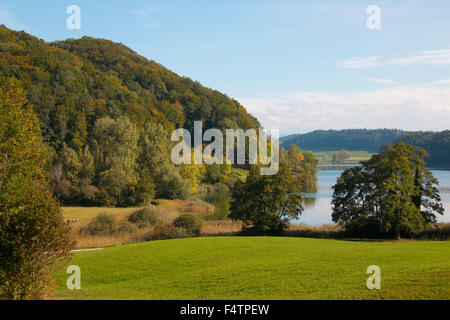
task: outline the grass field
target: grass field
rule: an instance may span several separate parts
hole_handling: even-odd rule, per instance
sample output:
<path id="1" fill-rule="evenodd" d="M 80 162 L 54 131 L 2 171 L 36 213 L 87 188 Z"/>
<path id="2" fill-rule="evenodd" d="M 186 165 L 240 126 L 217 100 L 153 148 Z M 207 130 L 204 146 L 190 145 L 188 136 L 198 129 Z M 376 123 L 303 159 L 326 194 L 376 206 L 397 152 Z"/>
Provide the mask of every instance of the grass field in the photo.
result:
<path id="1" fill-rule="evenodd" d="M 348 158 L 343 162 L 347 164 L 356 163 L 370 159 L 373 154 L 366 151 L 347 151 L 348 155 Z M 314 152 L 315 156 L 319 160 L 319 164 L 331 164 L 332 162 L 333 156 L 336 151 L 325 151 L 323 152 Z"/>
<path id="2" fill-rule="evenodd" d="M 68 275 L 63 268 L 55 274 L 57 286 L 52 298 L 59 299 L 450 299 L 450 242 L 426 241 L 376 242 L 348 241 L 279 237 L 205 237 L 199 238 L 158 241 L 113 247 L 98 251 L 75 253 L 70 264 L 77 265 L 81 268 L 81 290 L 68 290 L 65 285 Z M 369 265 L 378 265 L 381 269 L 381 290 L 367 290 L 366 285 L 367 276 L 366 270 Z"/>
<path id="3" fill-rule="evenodd" d="M 118 208 L 96 207 L 62 207 L 64 219 L 72 220 L 74 218 L 79 218 L 79 223 L 83 225 L 87 223 L 95 217 L 103 213 L 116 215 L 115 216 L 120 219 L 133 212 L 139 208 Z"/>

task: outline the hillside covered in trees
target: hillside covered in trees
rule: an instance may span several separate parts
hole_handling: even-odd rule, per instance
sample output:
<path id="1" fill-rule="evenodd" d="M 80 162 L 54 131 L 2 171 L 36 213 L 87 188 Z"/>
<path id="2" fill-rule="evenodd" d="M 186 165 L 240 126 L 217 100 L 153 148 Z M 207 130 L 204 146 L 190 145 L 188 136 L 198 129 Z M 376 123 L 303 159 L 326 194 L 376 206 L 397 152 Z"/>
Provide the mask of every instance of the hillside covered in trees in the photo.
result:
<path id="1" fill-rule="evenodd" d="M 176 128 L 192 129 L 194 121 L 203 120 L 203 129 L 256 128 L 260 125 L 238 102 L 217 91 L 204 87 L 199 83 L 185 77 L 181 77 L 153 61 L 148 60 L 122 45 L 107 40 L 88 38 L 47 43 L 24 32 L 15 32 L 1 25 L 0 30 L 0 74 L 2 78 L 16 79 L 26 93 L 27 104 L 33 106 L 39 120 L 42 134 L 52 153 L 50 184 L 56 194 L 66 203 L 127 206 L 143 203 L 152 198 L 186 198 L 202 180 L 210 183 L 227 182 L 230 178 L 230 166 L 225 164 L 208 166 L 196 165 L 183 165 L 176 168 L 170 158 L 172 144 L 169 134 Z"/>
<path id="2" fill-rule="evenodd" d="M 373 130 L 365 129 L 346 129 L 344 130 L 318 130 L 304 134 L 295 134 L 280 138 L 280 145 L 285 148 L 287 148 L 292 144 L 299 146 L 305 150 L 316 152 L 325 151 L 337 151 L 345 148 L 348 151 L 367 151 L 373 153 L 379 152 L 381 147 L 391 142 L 404 135 L 406 132 L 395 129 L 377 129 Z"/>
<path id="3" fill-rule="evenodd" d="M 430 156 L 430 157 L 426 159 L 427 165 L 431 167 L 442 168 L 450 168 L 450 130 L 447 130 L 439 132 L 411 132 L 394 141 L 395 142 L 403 141 L 407 144 L 418 146 L 426 150 Z"/>
<path id="4" fill-rule="evenodd" d="M 132 206 L 146 203 L 153 198 L 185 199 L 202 183 L 224 183 L 232 186 L 237 177 L 232 174 L 231 165 L 173 165 L 170 156 L 174 142 L 170 141 L 170 135 L 175 128 L 186 128 L 192 132 L 194 121 L 203 121 L 203 129 L 216 128 L 221 130 L 258 128 L 261 124 L 238 102 L 217 91 L 204 87 L 200 83 L 178 75 L 155 62 L 146 59 L 125 46 L 108 40 L 87 37 L 47 43 L 22 31 L 18 32 L 0 26 L 0 77 L 14 81 L 25 90 L 28 107 L 32 106 L 38 118 L 44 142 L 48 145 L 51 159 L 48 170 L 50 174 L 49 183 L 54 193 L 66 204 L 122 206 Z M 296 164 L 302 168 L 308 168 L 307 157 Z"/>

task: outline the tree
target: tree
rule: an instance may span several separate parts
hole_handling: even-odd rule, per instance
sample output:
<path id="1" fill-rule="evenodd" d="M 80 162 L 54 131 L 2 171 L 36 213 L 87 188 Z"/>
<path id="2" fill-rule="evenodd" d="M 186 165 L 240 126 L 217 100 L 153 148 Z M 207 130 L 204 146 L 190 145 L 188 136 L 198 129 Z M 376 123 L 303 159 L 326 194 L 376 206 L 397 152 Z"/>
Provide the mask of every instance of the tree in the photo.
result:
<path id="1" fill-rule="evenodd" d="M 259 122 L 236 101 L 217 91 L 204 87 L 188 78 L 179 76 L 155 62 L 144 58 L 125 46 L 107 40 L 85 37 L 81 39 L 47 43 L 24 32 L 16 32 L 0 25 L 0 74 L 15 77 L 20 80 L 37 115 L 45 143 L 54 148 L 55 156 L 51 164 L 53 179 L 50 183 L 56 195 L 65 203 L 105 205 L 133 205 L 144 204 L 154 194 L 172 197 L 184 193 L 185 180 L 189 180 L 193 189 L 204 177 L 195 169 L 180 178 L 180 170 L 171 163 L 170 150 L 171 143 L 169 134 L 176 128 L 192 128 L 194 120 L 203 120 L 205 130 L 211 128 L 239 128 L 246 129 L 259 127 Z M 229 183 L 230 166 L 221 166 L 214 179 Z M 162 175 L 162 171 L 171 171 L 172 182 Z M 172 184 L 181 187 L 174 193 L 166 188 Z"/>
<path id="2" fill-rule="evenodd" d="M 440 196 L 436 186 L 438 182 L 425 166 L 425 159 L 428 155 L 423 149 L 405 144 L 401 142 L 394 145 L 390 145 L 379 155 L 374 156 L 361 167 L 350 168 L 344 171 L 334 187 L 332 221 L 345 225 L 347 229 L 371 235 L 381 235 L 386 234 L 398 238 L 402 235 L 406 235 L 423 230 L 427 225 L 436 224 L 436 214 L 443 214 L 443 208 L 440 202 Z"/>
<path id="3" fill-rule="evenodd" d="M 248 230 L 260 234 L 274 234 L 282 232 L 287 228 L 289 220 L 297 218 L 300 216 L 303 210 L 302 203 L 302 199 L 299 188 L 292 175 L 286 155 L 280 153 L 280 166 L 277 174 L 264 176 L 260 175 L 259 166 L 256 165 L 252 166 L 246 182 L 237 181 L 232 189 L 232 199 L 230 207 L 231 211 L 230 217 L 234 220 L 242 220 L 244 230 Z"/>
<path id="4" fill-rule="evenodd" d="M 332 163 L 335 164 L 343 164 L 348 157 L 348 153 L 345 149 L 341 149 L 341 150 L 334 153 L 333 156 Z"/>
<path id="5" fill-rule="evenodd" d="M 68 237 L 68 228 L 64 223 L 62 213 L 57 202 L 47 188 L 46 174 L 43 169 L 48 159 L 48 149 L 43 143 L 37 118 L 34 113 L 31 106 L 27 105 L 23 92 L 13 81 L 2 79 L 0 83 L 0 298 L 7 299 L 38 299 L 43 297 L 48 293 L 50 275 L 57 260 L 68 256 L 72 244 Z"/>
<path id="6" fill-rule="evenodd" d="M 302 164 L 304 172 L 303 179 L 301 182 L 302 187 L 304 192 L 313 193 L 317 192 L 317 185 L 318 181 L 317 176 L 317 165 L 319 161 L 315 156 L 313 152 L 309 151 L 305 151 L 303 154 L 304 160 Z"/>
<path id="7" fill-rule="evenodd" d="M 204 163 L 198 164 L 194 164 L 194 150 L 192 150 L 191 155 L 191 164 L 186 164 L 182 163 L 179 165 L 177 167 L 179 173 L 185 180 L 189 182 L 190 188 L 191 193 L 193 193 L 197 190 L 197 186 L 203 181 L 206 175 L 206 167 Z"/>
<path id="8" fill-rule="evenodd" d="M 156 191 L 156 197 L 166 199 L 180 199 L 184 200 L 190 198 L 190 192 L 191 188 L 189 182 L 184 179 L 179 173 L 174 166 L 168 165 L 161 168 L 158 175 L 156 179 L 158 187 Z"/>
<path id="9" fill-rule="evenodd" d="M 182 177 L 172 161 L 170 156 L 172 143 L 169 138 L 169 135 L 162 125 L 148 122 L 144 126 L 141 133 L 138 146 L 140 151 L 137 161 L 139 168 L 139 174 L 142 180 L 146 179 L 149 182 L 154 183 L 155 189 L 155 195 L 157 198 L 176 199 L 187 199 L 190 194 L 190 187 L 188 182 Z"/>
<path id="10" fill-rule="evenodd" d="M 124 116 L 117 119 L 112 119 L 107 116 L 96 121 L 93 131 L 94 141 L 94 157 L 96 166 L 98 187 L 106 191 L 107 195 L 105 203 L 115 205 L 135 205 L 129 202 L 125 194 L 129 194 L 128 190 L 136 186 L 138 182 L 138 178 L 136 174 L 136 163 L 139 152 L 138 146 L 139 132 L 137 128 L 127 117 Z"/>
<path id="11" fill-rule="evenodd" d="M 290 145 L 288 152 L 288 157 L 295 180 L 296 178 L 296 183 L 301 186 L 302 192 L 313 193 L 317 191 L 317 165 L 318 161 L 312 152 L 308 151 L 303 152 L 298 146 L 294 145 Z"/>

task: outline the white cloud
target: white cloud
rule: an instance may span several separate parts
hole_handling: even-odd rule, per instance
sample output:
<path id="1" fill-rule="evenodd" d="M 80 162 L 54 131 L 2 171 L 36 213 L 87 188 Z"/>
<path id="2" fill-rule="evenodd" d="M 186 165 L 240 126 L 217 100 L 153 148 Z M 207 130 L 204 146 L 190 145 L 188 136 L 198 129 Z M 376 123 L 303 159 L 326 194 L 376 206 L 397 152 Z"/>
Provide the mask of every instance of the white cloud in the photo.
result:
<path id="1" fill-rule="evenodd" d="M 416 54 L 410 56 L 397 58 L 389 60 L 387 64 L 396 65 L 400 65 L 423 64 L 446 65 L 450 65 L 450 50 L 435 50 L 433 51 L 426 51 Z"/>
<path id="2" fill-rule="evenodd" d="M 366 78 L 362 80 L 371 82 L 384 84 L 391 85 L 397 85 L 399 84 L 395 81 L 387 79 L 373 78 Z"/>
<path id="3" fill-rule="evenodd" d="M 400 87 L 395 87 L 344 95 L 321 92 L 301 92 L 264 99 L 258 98 L 243 98 L 239 100 L 249 111 L 261 121 L 263 126 L 268 129 L 279 129 L 282 135 L 322 129 L 367 128 L 398 128 L 408 130 L 439 130 L 450 129 L 450 88 Z"/>
<path id="4" fill-rule="evenodd" d="M 382 66 L 391 65 L 398 65 L 402 66 L 418 64 L 445 65 L 450 65 L 450 49 L 445 49 L 443 50 L 431 50 L 400 57 L 385 59 L 383 57 L 377 56 L 359 57 L 348 60 L 338 61 L 336 65 L 340 68 L 353 69 L 358 69 Z"/>
<path id="5" fill-rule="evenodd" d="M 443 79 L 445 80 L 440 80 L 434 81 L 429 83 L 428 85 L 450 85 L 450 79 Z"/>
<path id="6" fill-rule="evenodd" d="M 352 60 L 340 61 L 338 63 L 338 67 L 343 68 L 353 69 L 357 69 L 373 67 L 379 66 L 379 61 L 381 57 L 377 56 L 370 56 L 368 57 L 361 57 L 350 59 Z"/>
<path id="7" fill-rule="evenodd" d="M 134 10 L 133 13 L 136 17 L 137 16 L 140 21 L 140 22 L 144 28 L 149 28 L 149 29 L 153 28 L 157 28 L 161 25 L 156 21 L 152 15 L 158 9 L 151 7 L 147 7 L 139 10 Z"/>
<path id="8" fill-rule="evenodd" d="M 0 25 L 4 24 L 6 26 L 11 29 L 16 30 L 23 30 L 28 31 L 31 29 L 30 28 L 20 23 L 17 19 L 15 15 L 11 12 L 9 8 L 0 5 Z"/>

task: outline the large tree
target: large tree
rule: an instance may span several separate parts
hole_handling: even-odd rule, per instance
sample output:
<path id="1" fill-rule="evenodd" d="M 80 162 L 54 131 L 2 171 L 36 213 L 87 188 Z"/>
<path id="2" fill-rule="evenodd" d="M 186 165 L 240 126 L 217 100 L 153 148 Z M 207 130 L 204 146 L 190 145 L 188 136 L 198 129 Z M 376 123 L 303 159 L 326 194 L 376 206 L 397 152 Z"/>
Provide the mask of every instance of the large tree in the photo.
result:
<path id="1" fill-rule="evenodd" d="M 44 169 L 48 156 L 47 148 L 43 143 L 37 118 L 34 113 L 31 106 L 27 106 L 24 94 L 12 80 L 0 79 L 0 86 L 0 298 L 7 299 L 36 299 L 44 297 L 49 287 L 50 273 L 55 262 L 60 258 L 67 256 L 71 246 L 67 233 L 67 227 L 64 222 L 58 203 L 52 196 L 47 187 L 46 174 Z"/>
<path id="2" fill-rule="evenodd" d="M 301 189 L 297 183 L 291 171 L 290 164 L 285 155 L 281 152 L 279 171 L 274 175 L 261 175 L 259 166 L 253 165 L 245 182 L 237 181 L 232 189 L 232 199 L 230 208 L 231 212 L 230 217 L 234 220 L 242 220 L 244 230 L 249 230 L 258 234 L 274 234 L 282 232 L 287 228 L 289 220 L 298 218 L 301 214 L 303 210 L 302 204 Z"/>
<path id="3" fill-rule="evenodd" d="M 332 217 L 334 222 L 345 225 L 347 229 L 370 235 L 381 235 L 385 234 L 394 236 L 398 238 L 402 235 L 408 235 L 413 232 L 418 232 L 422 230 L 428 225 L 436 223 L 436 216 L 444 212 L 437 186 L 438 182 L 425 165 L 425 159 L 428 155 L 423 149 L 405 144 L 401 142 L 394 145 L 389 145 L 380 154 L 374 156 L 360 167 L 351 168 L 344 171 L 334 187 Z"/>
<path id="4" fill-rule="evenodd" d="M 130 190 L 134 190 L 138 184 L 137 167 L 136 161 L 139 153 L 138 143 L 139 137 L 139 130 L 125 115 L 116 119 L 105 117 L 97 120 L 93 129 L 93 154 L 95 161 L 97 176 L 97 184 L 107 195 L 105 198 L 105 204 L 114 205 L 136 205 L 136 203 L 131 203 L 129 198 Z"/>

